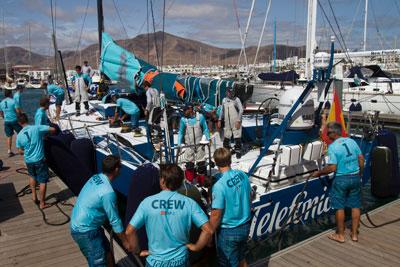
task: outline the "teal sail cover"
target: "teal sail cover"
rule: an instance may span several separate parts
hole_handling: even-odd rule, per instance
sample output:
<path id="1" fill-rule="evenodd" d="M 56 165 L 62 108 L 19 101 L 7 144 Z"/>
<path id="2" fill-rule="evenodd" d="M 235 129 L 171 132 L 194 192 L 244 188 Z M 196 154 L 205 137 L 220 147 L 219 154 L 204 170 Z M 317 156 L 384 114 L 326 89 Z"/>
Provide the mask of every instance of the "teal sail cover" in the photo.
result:
<path id="1" fill-rule="evenodd" d="M 152 87 L 164 93 L 167 100 L 179 103 L 206 103 L 215 106 L 220 105 L 225 95 L 226 87 L 233 87 L 237 95 L 243 102 L 250 98 L 253 90 L 252 86 L 222 79 L 203 78 L 192 76 L 182 76 L 177 74 L 162 72 L 158 73 L 157 67 L 148 63 L 143 60 L 138 58 L 132 53 L 121 47 L 113 41 L 109 34 L 103 32 L 102 39 L 102 49 L 99 68 L 101 72 L 108 76 L 110 79 L 118 82 L 118 87 L 122 89 L 128 90 L 132 93 L 139 94 L 143 92 L 140 87 L 144 80 L 151 80 Z M 179 95 L 177 88 L 179 84 L 184 87 L 184 94 Z M 157 71 L 157 74 L 153 74 Z"/>
<path id="2" fill-rule="evenodd" d="M 102 48 L 99 68 L 101 72 L 108 76 L 112 80 L 117 81 L 120 87 L 127 89 L 129 88 L 131 92 L 137 93 L 137 89 L 135 84 L 135 76 L 139 81 L 141 77 L 137 77 L 138 73 L 140 75 L 141 66 L 140 62 L 133 54 L 116 44 L 108 33 L 103 32 L 102 37 Z"/>

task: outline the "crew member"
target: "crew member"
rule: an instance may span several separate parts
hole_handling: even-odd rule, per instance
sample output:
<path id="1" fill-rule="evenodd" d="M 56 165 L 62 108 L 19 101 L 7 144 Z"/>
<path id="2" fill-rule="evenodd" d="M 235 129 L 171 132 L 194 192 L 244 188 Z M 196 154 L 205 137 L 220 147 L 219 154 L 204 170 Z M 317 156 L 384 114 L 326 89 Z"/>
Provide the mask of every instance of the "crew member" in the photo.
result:
<path id="1" fill-rule="evenodd" d="M 16 90 L 13 97 L 15 104 L 15 108 L 18 114 L 23 112 L 21 106 L 22 108 L 21 99 L 21 94 L 23 91 L 24 87 L 21 85 L 17 85 Z"/>
<path id="2" fill-rule="evenodd" d="M 351 239 L 358 242 L 358 231 L 360 220 L 361 194 L 361 177 L 363 173 L 364 165 L 364 158 L 360 149 L 356 142 L 352 138 L 342 137 L 342 127 L 340 123 L 334 122 L 327 123 L 327 135 L 333 142 L 328 147 L 328 159 L 327 166 L 320 170 L 313 173 L 312 177 L 319 177 L 330 173 L 335 172 L 335 176 L 330 195 L 331 207 L 336 210 L 336 220 L 337 228 L 336 232 L 328 236 L 332 240 L 342 243 L 345 243 L 345 226 L 344 222 L 345 218 L 345 213 L 344 208 L 348 207 L 352 209 L 352 218 Z"/>
<path id="3" fill-rule="evenodd" d="M 92 68 L 88 63 L 88 61 L 84 61 L 84 63 L 82 67 L 82 72 L 88 76 L 91 77 L 93 76 L 93 72 Z"/>
<path id="4" fill-rule="evenodd" d="M 148 197 L 142 201 L 126 229 L 126 234 L 132 251 L 137 253 L 140 251 L 136 231 L 145 225 L 149 243 L 149 250 L 140 252 L 142 256 L 149 255 L 146 260 L 146 266 L 189 266 L 188 249 L 192 251 L 199 251 L 206 245 L 211 238 L 213 233 L 207 217 L 198 204 L 193 200 L 185 196 L 180 194 L 176 191 L 182 184 L 184 177 L 182 169 L 175 164 L 160 165 L 160 186 L 162 191 L 155 195 Z M 189 233 L 192 223 L 202 230 L 198 240 L 195 244 L 189 243 Z"/>
<path id="5" fill-rule="evenodd" d="M 109 155 L 104 158 L 102 162 L 102 173 L 96 174 L 88 180 L 80 192 L 72 212 L 70 228 L 72 237 L 79 247 L 81 251 L 86 258 L 89 266 L 113 266 L 113 261 L 108 242 L 101 227 L 107 220 L 112 227 L 112 229 L 119 237 L 125 247 L 129 249 L 125 236 L 123 225 L 118 213 L 117 202 L 117 197 L 112 187 L 111 183 L 119 174 L 121 166 L 121 161 L 117 156 Z"/>
<path id="6" fill-rule="evenodd" d="M 76 76 L 75 74 L 72 79 L 73 83 L 73 87 L 75 91 L 75 98 L 76 116 L 80 116 L 80 103 L 83 102 L 88 115 L 89 109 L 89 105 L 88 101 L 89 99 L 88 94 L 88 90 L 91 83 L 91 81 L 90 77 L 86 74 L 82 72 L 82 70 L 81 66 L 77 65 L 75 68 L 76 72 Z"/>
<path id="7" fill-rule="evenodd" d="M 22 128 L 21 127 L 18 123 L 17 120 L 17 111 L 15 106 L 15 102 L 12 96 L 12 91 L 10 90 L 6 90 L 5 88 L 4 93 L 5 98 L 0 102 L 0 116 L 4 118 L 4 129 L 7 141 L 8 150 L 8 154 L 11 158 L 14 154 L 11 149 L 12 147 L 12 138 L 14 134 L 14 132 L 19 133 Z"/>
<path id="8" fill-rule="evenodd" d="M 117 94 L 113 94 L 112 97 L 112 101 L 117 104 L 116 105 L 115 116 L 114 114 L 113 122 L 117 121 L 120 119 L 122 121 L 128 116 L 130 116 L 131 122 L 131 126 L 134 131 L 135 135 L 135 137 L 139 137 L 143 135 L 141 133 L 141 129 L 139 126 L 140 109 L 138 107 L 135 103 L 125 98 L 118 98 Z M 124 113 L 119 119 L 119 114 L 120 110 L 118 109 L 121 109 Z"/>
<path id="9" fill-rule="evenodd" d="M 49 109 L 50 101 L 48 97 L 42 97 L 40 100 L 39 105 L 40 103 L 40 108 L 37 109 L 34 119 L 35 125 L 49 125 L 49 120 L 47 116 L 47 110 Z"/>
<path id="10" fill-rule="evenodd" d="M 178 136 L 178 145 L 181 146 L 185 136 L 185 144 L 189 147 L 185 148 L 184 159 L 186 166 L 185 175 L 187 180 L 193 183 L 194 177 L 201 186 L 204 182 L 206 173 L 205 150 L 205 145 L 210 139 L 210 135 L 206 121 L 203 115 L 199 113 L 194 111 L 192 104 L 187 104 L 184 108 L 184 117 L 181 118 Z M 197 174 L 196 176 L 195 164 L 197 168 Z"/>
<path id="11" fill-rule="evenodd" d="M 221 121 L 224 120 L 224 135 L 223 146 L 228 149 L 230 149 L 230 144 L 232 136 L 235 142 L 235 150 L 237 160 L 241 157 L 241 145 L 242 127 L 242 123 L 243 107 L 241 102 L 239 98 L 235 96 L 234 89 L 232 88 L 227 88 L 226 92 L 227 96 L 223 99 L 222 104 L 222 109 L 219 118 L 218 127 L 221 128 Z"/>
<path id="12" fill-rule="evenodd" d="M 29 183 L 32 194 L 32 199 L 35 204 L 39 204 L 40 209 L 44 209 L 51 206 L 45 202 L 46 198 L 46 193 L 47 183 L 49 178 L 48 167 L 45 161 L 44 154 L 44 143 L 43 138 L 46 133 L 56 133 L 56 129 L 45 125 L 28 125 L 28 119 L 26 113 L 21 113 L 18 117 L 18 122 L 23 128 L 17 136 L 16 145 L 22 155 L 23 152 L 25 162 L 30 176 Z M 36 184 L 39 183 L 39 202 L 36 193 Z"/>
<path id="13" fill-rule="evenodd" d="M 214 126 L 217 122 L 218 124 L 218 119 L 221 111 L 221 107 L 216 107 L 210 104 L 206 103 L 203 103 L 198 107 L 201 112 L 205 115 L 208 127 L 211 133 L 212 132 L 214 131 Z"/>
<path id="14" fill-rule="evenodd" d="M 231 169 L 231 155 L 230 150 L 223 148 L 219 148 L 214 153 L 214 159 L 220 173 L 220 177 L 212 188 L 212 209 L 210 218 L 210 222 L 213 230 L 217 232 L 217 242 L 218 266 L 246 266 L 245 253 L 247 249 L 247 239 L 249 234 L 251 221 L 251 187 L 248 177 L 244 172 Z"/>
<path id="15" fill-rule="evenodd" d="M 61 110 L 63 101 L 65 97 L 64 89 L 61 87 L 54 84 L 53 80 L 50 75 L 50 77 L 48 79 L 48 84 L 46 83 L 42 84 L 47 88 L 47 93 L 50 94 L 54 95 L 56 98 L 56 103 L 55 101 L 56 109 L 56 113 L 55 120 L 59 120 L 60 118 Z"/>
<path id="16" fill-rule="evenodd" d="M 151 84 L 147 81 L 143 81 L 143 86 L 146 92 L 146 97 L 147 105 L 146 103 L 145 114 L 147 118 L 148 116 L 148 123 L 151 124 L 159 124 L 161 117 L 160 97 L 159 93 L 157 89 L 151 87 Z"/>
<path id="17" fill-rule="evenodd" d="M 147 102 L 145 110 L 145 115 L 147 119 L 149 130 L 150 135 L 147 136 L 152 139 L 153 144 L 160 144 L 162 136 L 161 132 L 161 128 L 159 126 L 162 114 L 160 104 L 160 96 L 158 90 L 154 88 L 152 88 L 150 82 L 144 80 L 143 87 L 146 92 L 146 102 Z"/>

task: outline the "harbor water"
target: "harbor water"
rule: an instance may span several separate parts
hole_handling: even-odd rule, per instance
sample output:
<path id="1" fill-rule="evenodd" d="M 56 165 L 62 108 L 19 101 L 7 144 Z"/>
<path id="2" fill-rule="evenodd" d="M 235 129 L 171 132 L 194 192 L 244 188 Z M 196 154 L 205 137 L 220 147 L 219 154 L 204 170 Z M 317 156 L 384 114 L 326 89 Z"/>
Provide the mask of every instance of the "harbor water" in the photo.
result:
<path id="1" fill-rule="evenodd" d="M 249 252 L 249 261 L 253 262 L 266 257 L 275 252 L 288 246 L 292 245 L 310 237 L 320 233 L 335 226 L 334 215 L 326 215 L 315 220 L 289 227 L 285 231 L 281 231 L 276 234 L 269 236 L 265 239 L 257 241 L 250 241 Z M 31 122 L 33 121 L 34 114 L 39 105 L 39 100 L 44 94 L 44 90 L 40 89 L 26 89 L 21 95 L 22 108 L 28 115 Z M 394 200 L 393 198 L 389 199 L 378 199 L 371 195 L 369 185 L 363 188 L 363 212 L 374 209 L 389 202 Z M 255 91 L 254 96 L 256 101 L 261 101 L 270 95 L 260 91 Z M 399 141 L 400 139 L 400 132 L 396 132 Z M 1 99 L 3 99 L 3 93 L 0 92 Z M 400 142 L 398 143 L 398 148 L 400 153 Z"/>

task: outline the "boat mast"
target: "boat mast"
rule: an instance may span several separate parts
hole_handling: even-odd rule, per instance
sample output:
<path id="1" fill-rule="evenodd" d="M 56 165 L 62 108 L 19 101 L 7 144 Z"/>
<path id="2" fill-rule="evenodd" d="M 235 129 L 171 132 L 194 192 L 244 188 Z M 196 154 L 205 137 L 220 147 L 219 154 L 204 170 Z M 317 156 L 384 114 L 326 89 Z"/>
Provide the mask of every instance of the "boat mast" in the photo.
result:
<path id="1" fill-rule="evenodd" d="M 274 39 L 273 54 L 273 70 L 271 71 L 276 72 L 276 16 L 274 19 Z"/>
<path id="2" fill-rule="evenodd" d="M 97 0 L 97 7 L 98 23 L 98 27 L 99 45 L 99 54 L 101 57 L 102 41 L 102 33 L 104 30 L 104 23 L 103 6 L 103 1 L 101 0 Z"/>
<path id="3" fill-rule="evenodd" d="M 316 41 L 315 37 L 316 31 L 317 6 L 317 0 L 308 0 L 308 9 L 307 30 L 307 34 L 306 55 L 306 65 L 305 76 L 307 80 L 308 80 L 312 78 L 313 67 L 314 55 L 314 51 L 316 47 Z"/>
<path id="4" fill-rule="evenodd" d="M 29 58 L 30 70 L 32 70 L 32 63 L 31 48 L 31 32 L 30 23 L 28 23 L 28 34 L 29 50 Z M 28 79 L 30 83 L 31 81 L 31 74 L 29 74 Z"/>
<path id="5" fill-rule="evenodd" d="M 368 10 L 368 0 L 365 0 L 365 4 L 364 17 L 364 32 L 363 47 L 363 51 L 366 51 L 366 46 L 367 30 L 367 26 Z"/>

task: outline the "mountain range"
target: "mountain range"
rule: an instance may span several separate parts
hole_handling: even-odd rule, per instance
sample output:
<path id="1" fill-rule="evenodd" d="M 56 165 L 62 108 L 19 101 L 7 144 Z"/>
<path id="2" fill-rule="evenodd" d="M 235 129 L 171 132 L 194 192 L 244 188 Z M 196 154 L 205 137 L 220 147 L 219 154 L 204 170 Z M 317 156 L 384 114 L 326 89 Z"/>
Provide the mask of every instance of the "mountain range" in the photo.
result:
<path id="1" fill-rule="evenodd" d="M 161 51 L 164 50 L 163 65 L 167 65 L 190 64 L 206 66 L 220 64 L 220 65 L 237 64 L 240 49 L 222 48 L 210 45 L 198 41 L 180 37 L 167 33 L 164 36 L 164 45 L 162 49 L 162 31 L 150 34 L 142 34 L 130 39 L 120 40 L 116 40 L 120 45 L 140 58 L 152 64 L 157 65 L 161 60 Z M 54 57 L 42 55 L 32 52 L 30 61 L 29 53 L 26 49 L 19 47 L 13 46 L 7 48 L 8 62 L 9 66 L 32 63 L 33 66 L 39 67 L 52 66 Z M 92 66 L 96 66 L 98 57 L 98 44 L 93 44 L 79 51 L 63 51 L 63 57 L 67 69 L 71 69 L 78 64 L 82 64 L 81 61 L 88 60 Z M 305 57 L 305 47 L 298 47 L 283 45 L 277 45 L 277 59 L 282 59 L 293 56 Z M 267 62 L 272 59 L 273 45 L 260 46 L 257 62 Z M 251 46 L 246 48 L 246 53 L 249 64 L 253 62 L 256 52 L 257 47 Z M 4 66 L 4 48 L 0 48 L 0 68 Z M 244 56 L 240 62 L 244 65 Z M 158 61 L 157 55 L 156 51 L 158 51 Z M 155 45 L 157 43 L 157 50 Z"/>

